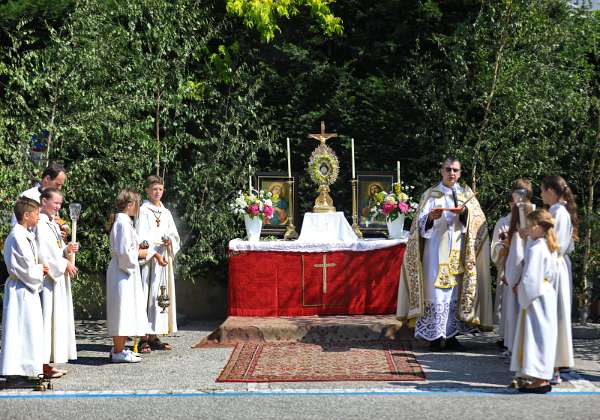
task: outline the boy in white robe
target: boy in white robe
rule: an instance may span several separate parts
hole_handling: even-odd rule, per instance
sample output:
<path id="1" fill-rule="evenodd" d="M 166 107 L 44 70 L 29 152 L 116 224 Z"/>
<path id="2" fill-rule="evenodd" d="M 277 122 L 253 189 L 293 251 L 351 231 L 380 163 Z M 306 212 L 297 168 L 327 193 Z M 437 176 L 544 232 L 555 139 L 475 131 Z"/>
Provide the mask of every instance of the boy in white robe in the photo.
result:
<path id="1" fill-rule="evenodd" d="M 554 221 L 548 211 L 542 209 L 531 212 L 527 217 L 529 241 L 526 252 L 525 265 L 522 277 L 516 288 L 521 309 L 519 315 L 510 369 L 519 376 L 532 380 L 528 384 L 520 387 L 519 391 L 529 393 L 545 393 L 551 391 L 551 386 L 549 382 L 553 375 L 556 350 L 557 328 L 557 309 L 556 290 L 559 275 L 557 265 L 557 256 L 556 251 L 559 249 L 553 229 Z"/>
<path id="2" fill-rule="evenodd" d="M 39 294 L 42 288 L 44 275 L 48 273 L 48 267 L 38 262 L 38 254 L 34 235 L 31 231 L 37 224 L 39 220 L 39 204 L 33 200 L 26 198 L 19 198 L 14 207 L 14 213 L 17 219 L 17 224 L 13 227 L 4 244 L 4 258 L 9 275 L 4 288 L 2 330 L 2 348 L 0 352 L 0 376 L 21 376 L 37 378 L 43 371 L 44 352 L 43 331 L 43 319 Z"/>
<path id="3" fill-rule="evenodd" d="M 44 368 L 48 375 L 54 378 L 59 377 L 67 372 L 63 369 L 50 367 L 49 363 L 66 363 L 77 358 L 73 306 L 71 290 L 71 279 L 75 277 L 78 270 L 69 260 L 69 256 L 78 251 L 78 245 L 73 243 L 66 245 L 62 239 L 60 227 L 54 220 L 57 216 L 62 204 L 63 198 L 62 193 L 56 188 L 45 188 L 40 196 L 41 212 L 36 231 L 36 238 L 40 261 L 48 265 L 50 273 L 45 277 L 42 293 L 42 309 L 44 321 L 45 363 Z"/>
<path id="4" fill-rule="evenodd" d="M 569 254 L 574 250 L 574 241 L 577 237 L 577 216 L 575 199 L 565 180 L 559 176 L 545 176 L 541 184 L 541 194 L 544 204 L 549 205 L 549 210 L 556 222 L 555 230 L 560 248 L 559 252 L 559 263 L 560 275 L 558 287 L 558 330 L 557 349 L 555 365 L 555 374 L 551 383 L 556 384 L 562 382 L 559 372 L 559 368 L 570 368 L 574 366 L 571 317 L 572 287 L 572 275 Z"/>
<path id="5" fill-rule="evenodd" d="M 145 336 L 148 330 L 148 321 L 146 313 L 146 298 L 143 292 L 138 259 L 148 259 L 153 257 L 157 252 L 154 246 L 147 249 L 140 249 L 132 218 L 138 214 L 140 203 L 140 194 L 126 188 L 118 194 L 115 205 L 116 213 L 110 223 L 111 260 L 106 274 L 107 306 L 107 320 L 108 334 L 113 338 L 113 348 L 110 355 L 112 363 L 136 363 L 141 361 L 139 354 L 125 348 L 127 337 L 138 337 Z"/>
<path id="6" fill-rule="evenodd" d="M 164 191 L 164 183 L 162 178 L 158 176 L 151 176 L 146 179 L 145 189 L 148 199 L 143 202 L 140 208 L 139 216 L 136 221 L 136 230 L 139 240 L 158 247 L 160 256 L 164 261 L 156 258 L 141 264 L 141 274 L 144 293 L 147 298 L 147 312 L 149 324 L 148 336 L 146 340 L 142 340 L 141 351 L 146 352 L 152 350 L 171 350 L 171 346 L 167 343 L 159 341 L 158 334 L 168 334 L 177 331 L 175 282 L 174 273 L 174 259 L 180 248 L 180 238 L 171 213 L 161 202 Z M 169 298 L 169 306 L 163 311 L 158 304 L 158 298 L 161 293 L 160 286 L 166 286 L 166 291 Z"/>

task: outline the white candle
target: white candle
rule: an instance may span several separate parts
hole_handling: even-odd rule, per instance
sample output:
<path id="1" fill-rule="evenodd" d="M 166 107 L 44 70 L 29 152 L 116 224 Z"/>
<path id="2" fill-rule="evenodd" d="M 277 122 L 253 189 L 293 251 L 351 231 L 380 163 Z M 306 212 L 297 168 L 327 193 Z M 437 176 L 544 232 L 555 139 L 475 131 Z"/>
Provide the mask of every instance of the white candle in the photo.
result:
<path id="1" fill-rule="evenodd" d="M 397 183 L 399 184 L 401 183 L 400 178 L 400 161 L 397 161 Z"/>
<path id="2" fill-rule="evenodd" d="M 252 180 L 251 169 L 251 165 L 249 165 L 249 190 L 250 196 L 252 193 Z"/>
<path id="3" fill-rule="evenodd" d="M 290 141 L 289 136 L 287 139 L 286 137 L 287 145 L 287 156 L 288 174 L 288 178 L 292 179 L 291 170 L 291 162 L 290 145 Z"/>
<path id="4" fill-rule="evenodd" d="M 352 179 L 354 179 L 356 178 L 355 169 L 355 159 L 354 142 L 354 138 L 351 138 L 351 146 L 352 164 Z"/>

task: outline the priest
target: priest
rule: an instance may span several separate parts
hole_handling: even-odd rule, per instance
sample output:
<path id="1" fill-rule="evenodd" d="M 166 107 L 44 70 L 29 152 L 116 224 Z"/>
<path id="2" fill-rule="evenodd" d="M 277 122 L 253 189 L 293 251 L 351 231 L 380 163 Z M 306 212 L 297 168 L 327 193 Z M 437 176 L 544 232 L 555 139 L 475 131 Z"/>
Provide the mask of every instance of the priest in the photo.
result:
<path id="1" fill-rule="evenodd" d="M 37 183 L 32 187 L 26 190 L 19 195 L 19 197 L 25 197 L 33 200 L 39 203 L 41 193 L 44 188 L 54 188 L 61 190 L 66 180 L 66 175 L 65 168 L 61 165 L 52 161 L 45 169 L 42 174 L 40 182 Z M 17 223 L 17 219 L 13 213 L 11 224 L 12 227 Z M 63 239 L 67 237 L 64 234 Z"/>
<path id="2" fill-rule="evenodd" d="M 398 294 L 397 317 L 415 327 L 415 337 L 429 341 L 432 351 L 449 350 L 463 350 L 461 343 L 456 339 L 456 335 L 483 330 L 491 330 L 493 325 L 490 270 L 489 272 L 490 250 L 486 218 L 471 188 L 457 184 L 461 174 L 461 162 L 453 157 L 448 157 L 442 163 L 441 172 L 442 180 L 438 185 L 430 188 L 422 195 L 417 212 L 413 221 L 401 271 Z"/>

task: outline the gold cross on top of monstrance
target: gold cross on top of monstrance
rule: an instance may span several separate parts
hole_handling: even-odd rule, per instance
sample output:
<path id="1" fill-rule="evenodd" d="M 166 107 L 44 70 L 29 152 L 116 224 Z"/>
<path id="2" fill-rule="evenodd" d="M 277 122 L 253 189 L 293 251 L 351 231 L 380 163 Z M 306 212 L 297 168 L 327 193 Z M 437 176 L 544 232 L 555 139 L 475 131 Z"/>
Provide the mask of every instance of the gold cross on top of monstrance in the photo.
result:
<path id="1" fill-rule="evenodd" d="M 308 137 L 317 140 L 322 144 L 325 144 L 327 140 L 337 137 L 337 133 L 326 133 L 325 130 L 325 125 L 324 121 L 321 121 L 321 132 L 317 134 L 308 134 Z"/>

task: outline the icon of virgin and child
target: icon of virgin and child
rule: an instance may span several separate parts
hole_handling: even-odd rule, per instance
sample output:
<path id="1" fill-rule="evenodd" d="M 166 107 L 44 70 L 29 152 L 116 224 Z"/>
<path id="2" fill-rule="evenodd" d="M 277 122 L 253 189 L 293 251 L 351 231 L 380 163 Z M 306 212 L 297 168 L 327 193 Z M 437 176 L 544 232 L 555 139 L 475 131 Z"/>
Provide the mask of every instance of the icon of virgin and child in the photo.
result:
<path id="1" fill-rule="evenodd" d="M 275 226 L 285 225 L 288 224 L 288 212 L 289 204 L 288 200 L 289 186 L 279 182 L 268 182 L 264 182 L 263 189 L 273 194 L 271 198 L 274 210 L 272 218 L 264 221 L 264 225 Z"/>

